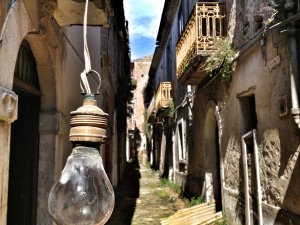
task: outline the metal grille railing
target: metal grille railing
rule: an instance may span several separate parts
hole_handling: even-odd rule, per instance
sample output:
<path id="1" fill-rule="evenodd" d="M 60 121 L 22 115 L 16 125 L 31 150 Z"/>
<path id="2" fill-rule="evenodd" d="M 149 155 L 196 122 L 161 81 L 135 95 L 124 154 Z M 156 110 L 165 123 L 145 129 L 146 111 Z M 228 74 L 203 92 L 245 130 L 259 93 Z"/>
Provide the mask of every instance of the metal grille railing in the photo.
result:
<path id="1" fill-rule="evenodd" d="M 211 2 L 197 2 L 191 14 L 189 19 L 186 24 L 184 29 L 176 46 L 177 78 L 180 78 L 187 68 L 190 60 L 194 57 L 198 55 L 206 56 L 212 53 L 216 48 L 216 44 L 225 34 L 225 6 L 223 3 Z"/>
<path id="2" fill-rule="evenodd" d="M 155 97 L 155 111 L 158 112 L 160 108 L 161 109 L 165 109 L 169 107 L 171 102 L 172 102 L 171 89 L 171 82 L 161 82 L 156 92 Z"/>

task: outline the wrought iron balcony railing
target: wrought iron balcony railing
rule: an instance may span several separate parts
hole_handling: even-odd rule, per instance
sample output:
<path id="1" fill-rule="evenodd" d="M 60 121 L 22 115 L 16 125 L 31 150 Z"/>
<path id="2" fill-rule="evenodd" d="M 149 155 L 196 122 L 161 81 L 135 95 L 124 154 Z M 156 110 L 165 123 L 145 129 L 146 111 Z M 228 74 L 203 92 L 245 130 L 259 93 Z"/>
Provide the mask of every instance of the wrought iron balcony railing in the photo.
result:
<path id="1" fill-rule="evenodd" d="M 161 110 L 162 110 L 166 109 L 170 107 L 170 103 L 172 102 L 171 89 L 171 82 L 161 82 L 156 92 L 155 97 L 155 110 L 157 113 Z"/>
<path id="2" fill-rule="evenodd" d="M 158 87 L 148 107 L 147 112 L 147 121 L 149 122 L 153 121 L 155 117 L 159 117 L 160 112 L 162 112 L 169 108 L 173 100 L 172 97 L 171 93 L 172 89 L 171 86 L 171 82 L 161 82 Z"/>
<path id="3" fill-rule="evenodd" d="M 213 2 L 197 2 L 191 14 L 177 43 L 176 48 L 177 77 L 179 79 L 187 69 L 189 65 L 190 60 L 199 55 L 206 57 L 212 53 L 216 48 L 216 44 L 225 34 L 225 6 L 223 3 Z"/>

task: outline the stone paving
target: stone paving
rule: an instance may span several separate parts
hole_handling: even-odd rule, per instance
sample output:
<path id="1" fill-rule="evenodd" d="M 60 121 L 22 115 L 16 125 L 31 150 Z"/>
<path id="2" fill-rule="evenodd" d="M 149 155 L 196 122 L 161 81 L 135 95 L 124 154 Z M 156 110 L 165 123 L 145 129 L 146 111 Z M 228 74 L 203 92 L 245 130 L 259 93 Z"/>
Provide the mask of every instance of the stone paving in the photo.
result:
<path id="1" fill-rule="evenodd" d="M 175 213 L 180 208 L 185 206 L 183 201 L 177 197 L 179 196 L 170 190 L 168 187 L 161 185 L 158 174 L 153 172 L 151 169 L 143 165 L 138 165 L 130 164 L 127 169 L 124 179 L 119 189 L 115 191 L 116 195 L 116 205 L 113 213 L 107 225 L 160 225 L 160 219 L 167 217 Z"/>

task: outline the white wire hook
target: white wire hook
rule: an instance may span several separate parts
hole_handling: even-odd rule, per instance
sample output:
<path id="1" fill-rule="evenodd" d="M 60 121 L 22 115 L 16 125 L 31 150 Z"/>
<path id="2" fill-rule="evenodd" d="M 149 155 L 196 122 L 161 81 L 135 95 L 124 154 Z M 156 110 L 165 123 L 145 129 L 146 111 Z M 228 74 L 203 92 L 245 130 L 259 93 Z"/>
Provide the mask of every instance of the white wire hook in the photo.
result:
<path id="1" fill-rule="evenodd" d="M 81 78 L 80 87 L 83 95 L 84 94 L 88 94 L 92 93 L 88 82 L 87 76 L 90 74 L 96 74 L 98 78 L 99 82 L 98 86 L 95 93 L 94 94 L 98 95 L 102 84 L 102 80 L 100 75 L 97 71 L 93 70 L 90 70 L 90 71 L 87 75 L 84 70 L 81 74 Z"/>
<path id="2" fill-rule="evenodd" d="M 88 4 L 89 0 L 86 0 L 85 7 L 84 17 L 83 26 L 83 31 L 84 51 L 84 58 L 85 68 L 83 72 L 81 73 L 80 78 L 81 78 L 80 83 L 80 87 L 83 95 L 84 94 L 90 94 L 92 93 L 91 90 L 87 77 L 90 73 L 93 73 L 97 75 L 99 79 L 99 84 L 95 94 L 99 94 L 99 91 L 102 83 L 100 74 L 96 71 L 91 69 L 91 64 L 89 51 L 87 41 L 87 20 L 88 8 Z"/>

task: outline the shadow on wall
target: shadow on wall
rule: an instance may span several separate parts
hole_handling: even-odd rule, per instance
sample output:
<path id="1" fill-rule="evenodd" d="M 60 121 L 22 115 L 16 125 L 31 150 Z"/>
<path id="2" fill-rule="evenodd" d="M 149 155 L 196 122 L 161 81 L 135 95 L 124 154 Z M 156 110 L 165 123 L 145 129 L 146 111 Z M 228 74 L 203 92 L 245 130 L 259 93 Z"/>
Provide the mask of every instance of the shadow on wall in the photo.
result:
<path id="1" fill-rule="evenodd" d="M 298 156 L 299 156 L 300 147 L 299 146 L 297 150 L 293 155 L 289 155 L 289 157 L 285 157 L 291 160 L 286 164 L 282 164 L 285 165 L 285 170 L 292 170 L 289 181 L 287 189 L 282 203 L 282 207 L 277 214 L 275 221 L 275 224 L 300 224 L 300 206 L 299 202 L 300 196 L 299 188 L 300 184 L 300 161 Z M 293 210 L 293 212 L 292 213 L 284 209 L 284 208 L 288 208 Z M 294 164 L 289 162 L 294 161 Z M 282 168 L 280 168 L 280 171 L 282 171 Z M 285 177 L 284 173 L 283 176 Z M 280 173 L 279 176 L 281 175 Z"/>
<path id="2" fill-rule="evenodd" d="M 127 225 L 131 224 L 131 223 L 137 203 L 136 202 L 139 197 L 140 181 L 141 176 L 139 170 L 139 161 L 133 161 L 132 163 L 128 163 L 125 172 L 124 177 L 121 184 L 115 191 L 116 198 L 115 201 L 115 207 L 111 217 L 105 225 Z"/>
<path id="3" fill-rule="evenodd" d="M 136 149 L 140 147 L 141 143 L 141 139 L 140 130 L 137 128 L 136 127 L 134 132 L 135 142 L 135 147 Z"/>
<path id="4" fill-rule="evenodd" d="M 142 139 L 140 134 L 140 130 L 136 127 L 134 131 L 134 156 L 133 160 L 137 161 L 139 160 L 138 157 L 138 150 L 141 145 L 141 143 Z"/>

